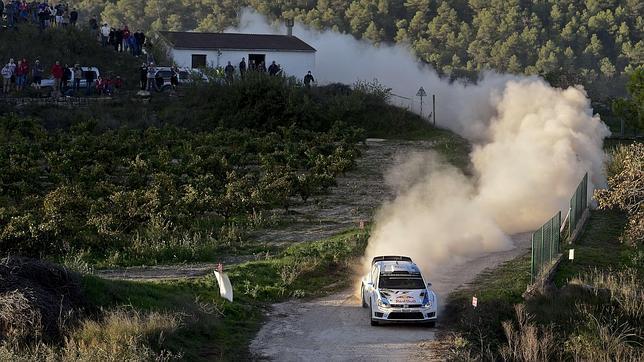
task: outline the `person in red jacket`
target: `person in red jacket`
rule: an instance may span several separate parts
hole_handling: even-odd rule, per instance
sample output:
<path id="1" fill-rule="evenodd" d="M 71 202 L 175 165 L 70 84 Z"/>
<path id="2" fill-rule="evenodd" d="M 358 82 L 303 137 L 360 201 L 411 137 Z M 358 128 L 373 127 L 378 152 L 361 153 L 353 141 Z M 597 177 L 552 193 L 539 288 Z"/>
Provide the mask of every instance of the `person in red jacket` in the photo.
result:
<path id="1" fill-rule="evenodd" d="M 61 84 L 64 71 L 62 66 L 61 66 L 59 61 L 56 61 L 54 65 L 52 66 L 51 70 L 51 74 L 53 77 L 55 81 L 54 82 L 54 92 L 58 92 L 60 89 Z"/>
<path id="2" fill-rule="evenodd" d="M 27 79 L 29 72 L 29 64 L 25 58 L 19 61 L 16 69 L 16 90 L 19 92 L 23 90 L 27 84 Z"/>

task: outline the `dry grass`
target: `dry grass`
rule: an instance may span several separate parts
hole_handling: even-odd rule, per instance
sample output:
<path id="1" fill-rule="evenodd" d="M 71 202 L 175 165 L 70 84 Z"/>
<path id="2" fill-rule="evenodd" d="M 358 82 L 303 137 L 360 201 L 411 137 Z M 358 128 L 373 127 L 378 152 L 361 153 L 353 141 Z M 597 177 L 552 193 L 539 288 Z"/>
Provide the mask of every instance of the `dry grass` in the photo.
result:
<path id="1" fill-rule="evenodd" d="M 552 327 L 542 327 L 536 326 L 533 322 L 533 317 L 526 310 L 525 305 L 519 304 L 515 306 L 516 322 L 506 321 L 502 323 L 508 343 L 500 348 L 500 354 L 504 361 L 548 361 L 555 358 L 557 340 L 553 331 Z"/>
<path id="2" fill-rule="evenodd" d="M 1 335 L 4 339 L 12 341 L 22 341 L 31 338 L 35 338 L 40 339 L 42 330 L 42 317 L 40 311 L 34 307 L 22 292 L 16 290 L 5 293 L 0 296 L 0 327 Z"/>
<path id="3" fill-rule="evenodd" d="M 155 312 L 143 313 L 129 309 L 118 309 L 106 313 L 101 321 L 85 320 L 66 337 L 63 346 L 59 348 L 51 346 L 41 342 L 26 346 L 20 345 L 16 343 L 6 342 L 0 346 L 0 361 L 79 361 L 95 362 L 114 361 L 167 361 L 180 359 L 181 355 L 171 353 L 163 348 L 165 336 L 175 331 L 182 323 L 179 317 L 163 313 Z"/>
<path id="4" fill-rule="evenodd" d="M 571 280 L 569 284 L 577 284 L 586 286 L 596 295 L 603 293 L 608 293 L 612 302 L 617 303 L 622 311 L 630 318 L 637 320 L 644 320 L 644 290 L 642 287 L 642 281 L 639 279 L 638 274 L 634 269 L 628 269 L 621 271 L 613 271 L 605 272 L 595 269 L 589 272 Z"/>

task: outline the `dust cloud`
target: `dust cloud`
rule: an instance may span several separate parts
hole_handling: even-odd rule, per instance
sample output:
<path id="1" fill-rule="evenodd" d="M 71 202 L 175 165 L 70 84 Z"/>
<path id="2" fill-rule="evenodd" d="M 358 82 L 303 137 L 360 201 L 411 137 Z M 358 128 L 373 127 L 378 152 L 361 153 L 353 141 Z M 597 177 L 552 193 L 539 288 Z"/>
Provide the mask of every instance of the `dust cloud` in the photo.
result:
<path id="1" fill-rule="evenodd" d="M 436 117 L 438 126 L 452 130 L 472 142 L 471 167 L 468 174 L 448 164 L 436 153 L 408 155 L 407 159 L 388 173 L 387 180 L 396 192 L 396 198 L 385 203 L 377 213 L 374 226 L 364 260 L 365 270 L 374 255 L 410 255 L 426 273 L 437 275 L 444 266 L 467 261 L 486 253 L 508 250 L 514 247 L 509 234 L 535 230 L 558 211 L 567 212 L 569 199 L 585 172 L 589 172 L 590 188 L 605 183 L 602 143 L 609 132 L 598 116 L 594 116 L 585 92 L 581 87 L 564 89 L 553 88 L 540 78 L 487 72 L 476 85 L 444 81 L 428 66 L 421 64 L 404 45 L 385 45 L 376 47 L 347 35 L 330 31 L 318 32 L 296 23 L 294 34 L 317 49 L 315 75 L 320 83 L 340 82 L 351 85 L 357 80 L 376 80 L 392 89 L 392 93 L 409 98 L 394 97 L 393 101 L 419 113 L 418 105 L 411 101 L 419 86 L 437 97 Z M 279 24 L 269 24 L 265 18 L 250 10 L 245 10 L 242 14 L 239 28 L 230 31 L 261 33 L 285 33 L 285 28 Z"/>

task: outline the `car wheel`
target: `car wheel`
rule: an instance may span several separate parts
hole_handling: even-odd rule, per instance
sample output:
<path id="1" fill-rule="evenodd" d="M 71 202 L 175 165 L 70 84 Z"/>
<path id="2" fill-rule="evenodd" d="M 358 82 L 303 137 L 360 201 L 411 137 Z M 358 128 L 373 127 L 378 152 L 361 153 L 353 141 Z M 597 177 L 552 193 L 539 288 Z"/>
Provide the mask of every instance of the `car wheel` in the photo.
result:
<path id="1" fill-rule="evenodd" d="M 379 322 L 374 320 L 372 316 L 373 311 L 372 310 L 371 304 L 370 303 L 368 307 L 369 313 L 370 322 L 371 326 L 378 326 L 379 324 Z"/>
<path id="2" fill-rule="evenodd" d="M 426 327 L 430 328 L 434 328 L 436 326 L 436 322 L 434 321 L 430 322 L 428 322 L 426 323 Z"/>
<path id="3" fill-rule="evenodd" d="M 362 307 L 365 308 L 369 307 L 369 306 L 366 302 L 364 296 L 364 285 L 361 289 L 361 293 Z"/>

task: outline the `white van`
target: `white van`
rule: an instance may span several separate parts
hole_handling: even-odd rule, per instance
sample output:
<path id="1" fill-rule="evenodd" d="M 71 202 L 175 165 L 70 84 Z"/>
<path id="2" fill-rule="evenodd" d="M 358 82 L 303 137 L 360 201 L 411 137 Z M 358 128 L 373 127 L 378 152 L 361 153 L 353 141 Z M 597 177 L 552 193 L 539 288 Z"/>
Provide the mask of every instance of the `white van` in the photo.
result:
<path id="1" fill-rule="evenodd" d="M 83 72 L 83 77 L 80 81 L 80 88 L 83 89 L 87 88 L 87 78 L 86 76 L 88 72 L 93 72 L 93 81 L 91 86 L 95 87 L 97 80 L 101 73 L 97 67 L 80 67 Z M 50 78 L 43 79 L 41 82 L 41 88 L 49 88 L 53 89 L 55 80 L 51 75 Z M 68 87 L 73 88 L 75 84 L 74 71 L 74 67 L 67 68 L 71 71 L 71 78 L 68 83 Z"/>

